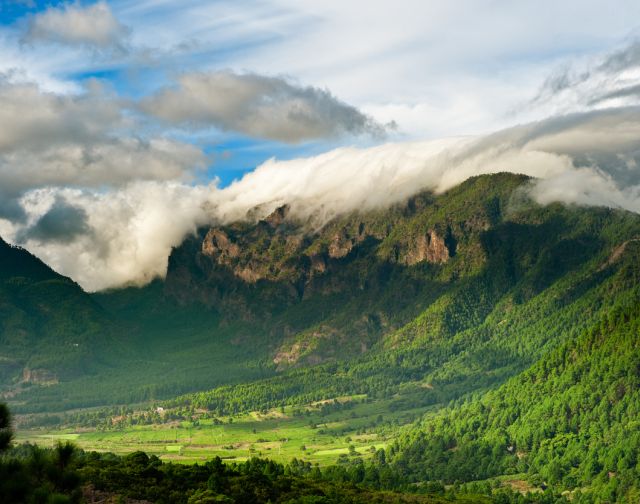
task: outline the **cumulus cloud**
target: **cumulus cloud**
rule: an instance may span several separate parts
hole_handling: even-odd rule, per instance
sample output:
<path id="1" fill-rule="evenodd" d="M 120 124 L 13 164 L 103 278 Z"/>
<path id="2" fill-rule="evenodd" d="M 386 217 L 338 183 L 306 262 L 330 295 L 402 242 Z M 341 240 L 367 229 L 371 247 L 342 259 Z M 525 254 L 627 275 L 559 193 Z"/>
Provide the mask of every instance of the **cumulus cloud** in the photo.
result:
<path id="1" fill-rule="evenodd" d="M 142 110 L 169 123 L 192 128 L 213 127 L 223 130 L 234 131 L 257 137 L 295 143 L 306 140 L 327 138 L 347 134 L 355 135 L 368 134 L 378 138 L 385 135 L 385 128 L 352 106 L 343 103 L 326 90 L 313 87 L 301 87 L 281 77 L 270 77 L 254 74 L 238 74 L 227 71 L 209 73 L 192 73 L 181 76 L 177 86 L 165 88 L 142 102 Z"/>
<path id="2" fill-rule="evenodd" d="M 17 201 L 25 191 L 47 186 L 102 187 L 118 187 L 137 180 L 187 180 L 195 170 L 205 165 L 205 158 L 200 149 L 192 145 L 162 137 L 144 137 L 135 135 L 135 125 L 124 113 L 120 101 L 106 92 L 96 83 L 90 83 L 86 91 L 78 95 L 59 95 L 43 92 L 36 84 L 16 83 L 0 78 L 0 201 L 0 218 L 23 219 L 25 215 Z"/>
<path id="3" fill-rule="evenodd" d="M 125 50 L 125 43 L 129 30 L 116 19 L 106 1 L 100 1 L 94 4 L 84 7 L 78 3 L 70 3 L 64 4 L 59 7 L 50 7 L 46 10 L 35 15 L 31 18 L 25 40 L 31 42 L 51 42 L 69 45 L 81 45 L 103 50 L 108 49 Z"/>
<path id="4" fill-rule="evenodd" d="M 134 283 L 143 284 L 165 273 L 170 248 L 180 243 L 188 233 L 207 222 L 206 202 L 216 191 L 214 186 L 190 186 L 175 182 L 159 182 L 143 181 L 133 183 L 116 191 L 102 192 L 87 190 L 56 188 L 45 188 L 32 191 L 23 196 L 22 203 L 31 223 L 24 234 L 6 235 L 15 242 L 22 238 L 22 244 L 57 270 L 70 276 L 88 290 L 94 290 Z"/>
<path id="5" fill-rule="evenodd" d="M 0 76 L 0 152 L 9 152 L 24 148 L 42 150 L 71 141 L 90 141 L 102 136 L 109 130 L 123 125 L 123 118 L 118 100 L 104 92 L 101 86 L 95 82 L 90 82 L 85 93 L 78 95 L 59 95 L 42 91 L 38 85 L 30 83 L 13 83 L 8 76 Z"/>

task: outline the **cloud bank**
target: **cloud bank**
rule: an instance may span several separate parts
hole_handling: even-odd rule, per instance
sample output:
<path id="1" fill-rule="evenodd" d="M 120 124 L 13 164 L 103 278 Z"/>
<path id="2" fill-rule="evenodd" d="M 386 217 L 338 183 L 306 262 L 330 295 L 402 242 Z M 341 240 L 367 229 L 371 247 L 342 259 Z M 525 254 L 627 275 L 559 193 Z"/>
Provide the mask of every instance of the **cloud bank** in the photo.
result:
<path id="1" fill-rule="evenodd" d="M 215 127 L 292 142 L 342 134 L 382 135 L 384 129 L 354 108 L 339 101 L 327 91 L 296 86 L 281 78 L 226 73 L 185 76 L 178 88 L 165 90 L 140 101 L 123 99 L 96 80 L 87 80 L 79 93 L 62 95 L 45 91 L 33 83 L 16 81 L 13 74 L 0 75 L 0 235 L 31 250 L 56 269 L 72 277 L 88 289 L 94 290 L 130 282 L 139 283 L 163 275 L 169 251 L 198 226 L 217 219 L 217 195 L 224 193 L 213 185 L 193 186 L 193 182 L 210 161 L 202 145 L 188 141 L 174 129 L 169 133 L 149 115 L 154 114 L 175 125 L 203 129 Z"/>
<path id="2" fill-rule="evenodd" d="M 61 44 L 86 46 L 101 50 L 108 49 L 124 50 L 129 30 L 116 19 L 106 1 L 100 1 L 94 4 L 84 7 L 79 4 L 64 4 L 59 7 L 50 7 L 46 10 L 35 15 L 31 19 L 24 40 L 30 42 L 51 42 Z"/>
<path id="3" fill-rule="evenodd" d="M 284 161 L 270 160 L 228 187 L 220 189 L 215 184 L 193 185 L 172 181 L 134 181 L 108 192 L 86 189 L 45 188 L 27 192 L 20 201 L 27 217 L 25 224 L 0 225 L 0 233 L 14 240 L 21 237 L 27 247 L 62 272 L 69 275 L 91 290 L 131 283 L 143 283 L 164 274 L 171 247 L 177 245 L 199 226 L 263 216 L 284 203 L 289 203 L 299 217 L 312 219 L 317 226 L 342 213 L 390 206 L 425 188 L 441 193 L 474 175 L 501 172 L 523 173 L 540 179 L 530 187 L 530 196 L 543 205 L 556 201 L 580 205 L 600 205 L 640 212 L 640 108 L 626 107 L 558 117 L 501 131 L 488 136 L 408 143 L 393 143 L 366 149 L 342 148 L 314 157 Z M 56 219 L 66 220 L 65 224 L 56 224 Z"/>
<path id="4" fill-rule="evenodd" d="M 378 138 L 384 136 L 385 128 L 355 108 L 338 100 L 329 91 L 313 87 L 303 87 L 296 85 L 281 77 L 268 77 L 255 74 L 239 74 L 228 71 L 219 71 L 210 73 L 192 73 L 181 76 L 177 86 L 165 88 L 142 102 L 142 110 L 170 124 L 194 128 L 212 127 L 227 131 L 234 131 L 255 137 L 293 143 L 314 139 L 335 137 L 345 134 L 357 135 L 368 134 Z"/>

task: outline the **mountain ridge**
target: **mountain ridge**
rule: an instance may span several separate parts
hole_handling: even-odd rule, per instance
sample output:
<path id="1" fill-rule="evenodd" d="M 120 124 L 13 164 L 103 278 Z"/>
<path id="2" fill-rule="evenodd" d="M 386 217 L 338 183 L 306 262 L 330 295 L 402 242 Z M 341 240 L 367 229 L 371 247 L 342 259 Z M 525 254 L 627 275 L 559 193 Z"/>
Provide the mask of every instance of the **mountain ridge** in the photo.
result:
<path id="1" fill-rule="evenodd" d="M 103 376 L 104 385 L 88 377 L 86 389 L 113 384 L 101 401 L 139 401 L 283 374 L 291 369 L 363 359 L 357 366 L 374 366 L 364 374 L 374 381 L 377 365 L 394 370 L 396 365 L 372 364 L 386 352 L 400 352 L 411 363 L 412 375 L 452 376 L 444 389 L 456 390 L 455 379 L 463 379 L 460 391 L 498 383 L 532 362 L 520 352 L 513 361 L 490 358 L 480 367 L 472 361 L 496 344 L 500 355 L 509 344 L 500 323 L 511 311 L 522 312 L 522 321 L 513 325 L 525 333 L 536 324 L 527 310 L 539 303 L 541 320 L 553 320 L 553 306 L 545 293 L 566 284 L 562 298 L 575 291 L 567 306 L 605 282 L 612 268 L 597 271 L 626 242 L 640 236 L 640 218 L 627 212 L 601 208 L 570 207 L 558 204 L 540 206 L 525 198 L 530 178 L 509 173 L 475 177 L 441 195 L 423 192 L 392 208 L 339 216 L 319 229 L 299 221 L 282 206 L 265 219 L 203 228 L 172 251 L 166 278 L 146 286 L 92 294 L 90 298 L 119 325 L 119 361 Z M 59 401 L 60 394 L 77 397 L 71 382 L 54 387 L 33 389 L 21 395 L 28 402 L 37 401 L 41 408 Z M 539 353 L 549 339 L 536 336 L 531 341 Z M 73 404 L 100 404 L 99 399 L 79 398 Z M 499 366 L 486 376 L 488 362 Z"/>

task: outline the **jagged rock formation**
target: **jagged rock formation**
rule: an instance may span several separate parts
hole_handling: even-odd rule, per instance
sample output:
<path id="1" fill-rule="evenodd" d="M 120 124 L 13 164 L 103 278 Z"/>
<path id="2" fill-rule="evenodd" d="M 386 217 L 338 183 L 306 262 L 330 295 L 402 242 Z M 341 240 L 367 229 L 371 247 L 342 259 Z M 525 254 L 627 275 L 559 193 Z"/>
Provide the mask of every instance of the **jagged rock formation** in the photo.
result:
<path id="1" fill-rule="evenodd" d="M 229 237 L 222 229 L 212 228 L 207 233 L 202 243 L 202 253 L 207 256 L 216 258 L 218 264 L 230 264 L 232 259 L 237 258 L 240 254 L 240 249 L 238 245 L 234 243 L 232 243 Z"/>
<path id="2" fill-rule="evenodd" d="M 455 252 L 449 250 L 444 238 L 440 237 L 435 230 L 431 229 L 426 234 L 418 236 L 410 245 L 409 249 L 400 261 L 403 264 L 410 265 L 414 265 L 423 261 L 435 264 L 441 264 L 446 263 Z"/>

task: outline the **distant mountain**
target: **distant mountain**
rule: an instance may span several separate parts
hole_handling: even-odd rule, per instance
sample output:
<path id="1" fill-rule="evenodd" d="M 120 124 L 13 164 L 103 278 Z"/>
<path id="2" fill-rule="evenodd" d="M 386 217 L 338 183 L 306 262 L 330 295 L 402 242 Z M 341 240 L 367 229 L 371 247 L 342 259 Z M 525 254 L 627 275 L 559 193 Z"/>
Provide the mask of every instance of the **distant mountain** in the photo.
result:
<path id="1" fill-rule="evenodd" d="M 17 382 L 49 384 L 81 375 L 93 370 L 112 343 L 112 322 L 104 310 L 72 280 L 57 273 L 24 249 L 10 245 L 0 238 L 0 376 L 5 387 L 13 387 Z"/>

